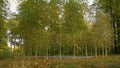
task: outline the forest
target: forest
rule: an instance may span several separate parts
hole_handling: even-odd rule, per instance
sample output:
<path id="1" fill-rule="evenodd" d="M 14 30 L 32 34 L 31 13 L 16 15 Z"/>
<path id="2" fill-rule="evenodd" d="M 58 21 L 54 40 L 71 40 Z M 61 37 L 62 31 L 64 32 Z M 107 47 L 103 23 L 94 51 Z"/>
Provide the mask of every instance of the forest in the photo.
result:
<path id="1" fill-rule="evenodd" d="M 12 13 L 10 10 L 10 5 L 9 0 L 0 0 L 0 68 L 120 68 L 120 4 L 120 0 L 94 0 L 92 4 L 90 6 L 89 3 L 90 0 L 15 0 L 19 3 L 17 9 L 18 13 Z"/>

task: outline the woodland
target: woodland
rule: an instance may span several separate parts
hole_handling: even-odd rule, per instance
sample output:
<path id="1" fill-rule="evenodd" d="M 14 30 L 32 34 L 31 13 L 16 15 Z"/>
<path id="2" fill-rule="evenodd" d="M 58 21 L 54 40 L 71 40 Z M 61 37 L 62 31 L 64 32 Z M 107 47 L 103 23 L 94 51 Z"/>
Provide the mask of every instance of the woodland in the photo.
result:
<path id="1" fill-rule="evenodd" d="M 11 13 L 9 9 L 9 1 L 7 0 L 0 0 L 0 68 L 54 68 L 120 68 L 120 14 L 120 0 L 94 0 L 92 5 L 88 5 L 89 0 L 17 0 L 18 4 L 19 4 L 17 8 L 18 13 Z"/>

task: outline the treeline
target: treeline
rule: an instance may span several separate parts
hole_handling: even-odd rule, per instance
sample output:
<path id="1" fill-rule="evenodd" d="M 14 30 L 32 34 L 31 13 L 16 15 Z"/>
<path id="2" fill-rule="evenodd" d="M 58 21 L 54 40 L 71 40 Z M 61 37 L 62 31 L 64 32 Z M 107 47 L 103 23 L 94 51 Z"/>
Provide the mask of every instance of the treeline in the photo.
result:
<path id="1" fill-rule="evenodd" d="M 103 1 L 105 0 L 95 1 L 93 5 L 91 5 L 89 9 L 89 6 L 88 8 L 87 1 L 73 0 L 49 0 L 51 1 L 45 0 L 26 0 L 21 2 L 18 8 L 18 14 L 13 17 L 15 18 L 7 20 L 6 27 L 6 28 L 10 30 L 12 36 L 9 37 L 9 39 L 12 39 L 10 42 L 11 46 L 12 53 L 15 55 L 30 56 L 46 56 L 47 59 L 49 55 L 50 56 L 60 56 L 60 60 L 62 55 L 63 56 L 73 56 L 75 59 L 75 56 L 95 56 L 102 55 L 103 57 L 108 55 L 109 54 L 113 53 L 114 49 L 117 45 L 114 43 L 118 40 L 115 39 L 119 37 L 119 34 L 115 34 L 115 29 L 119 27 L 114 28 L 113 25 L 112 16 L 106 11 L 104 10 L 108 8 L 104 6 L 104 3 L 108 3 Z M 12 40 L 15 39 L 19 39 L 19 41 L 14 41 Z M 3 36 L 0 37 L 4 38 Z M 0 23 L 4 23 L 2 22 L 0 22 Z"/>

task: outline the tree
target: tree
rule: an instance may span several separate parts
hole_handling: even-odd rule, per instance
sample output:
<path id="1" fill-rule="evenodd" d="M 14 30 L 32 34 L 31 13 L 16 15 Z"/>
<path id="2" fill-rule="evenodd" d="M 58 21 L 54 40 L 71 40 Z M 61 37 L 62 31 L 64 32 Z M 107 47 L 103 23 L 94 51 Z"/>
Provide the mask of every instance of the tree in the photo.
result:
<path id="1" fill-rule="evenodd" d="M 120 53 L 120 49 L 119 51 L 120 45 L 119 47 L 120 43 L 119 41 L 120 39 L 120 23 L 119 25 L 120 18 L 119 20 L 120 16 L 120 12 L 119 14 L 120 10 L 119 11 L 120 7 L 118 4 L 120 3 L 120 1 L 118 0 L 113 0 L 115 1 L 111 0 L 99 0 L 98 3 L 98 4 L 100 8 L 101 9 L 107 14 L 109 14 L 110 19 L 113 30 L 114 29 L 113 33 L 114 33 L 113 41 L 114 40 L 113 42 L 114 46 L 114 52 L 116 53 Z"/>
<path id="2" fill-rule="evenodd" d="M 104 54 L 105 55 L 107 56 L 108 52 L 108 49 L 112 47 L 111 43 L 112 45 L 112 38 L 113 36 L 112 31 L 112 27 L 111 27 L 109 18 L 105 15 L 107 14 L 102 13 L 104 12 L 98 11 L 96 13 L 96 21 L 94 25 L 93 29 L 95 40 L 95 47 L 98 47 L 96 48 L 95 48 L 95 52 L 97 52 L 97 49 L 96 51 L 97 48 L 101 49 L 101 51 L 104 58 Z"/>
<path id="3" fill-rule="evenodd" d="M 78 46 L 78 41 L 76 40 L 80 39 L 80 33 L 82 29 L 83 31 L 86 27 L 84 22 L 83 11 L 82 12 L 83 8 L 82 10 L 82 4 L 79 3 L 79 2 L 71 0 L 68 1 L 70 2 L 66 2 L 66 3 L 64 7 L 64 18 L 65 16 L 64 29 L 65 33 L 66 33 L 71 36 L 72 42 L 70 43 L 73 43 L 73 51 L 74 49 L 73 56 L 75 57 L 76 53 L 75 49 L 76 51 L 76 46 Z"/>
<path id="4" fill-rule="evenodd" d="M 4 25 L 3 20 L 2 14 L 0 14 L 0 23 L 1 24 L 3 25 L 0 25 L 0 42 L 0 46 L 2 46 L 3 40 L 3 26 L 4 28 L 3 23 Z M 3 6 L 2 7 L 3 2 L 0 2 L 0 13 L 2 12 Z"/>
<path id="5" fill-rule="evenodd" d="M 0 49 L 5 46 L 6 46 L 6 41 L 5 34 L 6 36 L 5 23 L 5 14 L 4 16 L 5 12 L 5 9 L 4 11 L 5 5 L 5 1 L 4 0 L 0 0 Z"/>
<path id="6" fill-rule="evenodd" d="M 28 1 L 23 1 L 20 6 L 19 10 L 19 14 L 18 18 L 20 23 L 18 27 L 20 31 L 21 32 L 19 32 L 22 37 L 23 37 L 25 41 L 24 42 L 24 47 L 23 47 L 26 53 L 26 55 L 29 55 L 29 50 L 30 50 L 34 51 L 35 49 L 35 54 L 37 57 L 38 53 L 38 47 L 42 46 L 43 44 L 42 45 L 42 40 L 46 25 L 48 23 L 46 19 L 49 19 L 45 17 L 49 17 L 47 15 L 47 11 L 45 11 L 49 8 L 48 7 L 46 2 L 42 0 L 40 1 L 30 0 L 32 1 L 26 0 Z"/>
<path id="7" fill-rule="evenodd" d="M 27 52 L 29 52 L 28 50 L 32 50 L 32 52 L 30 51 L 32 53 L 36 53 L 35 54 L 37 58 L 38 53 L 43 46 L 47 47 L 46 48 L 47 54 L 45 55 L 48 55 L 48 51 L 47 51 L 49 47 L 48 44 L 51 45 L 49 41 L 50 41 L 50 39 L 47 39 L 47 37 L 49 38 L 50 34 L 52 36 L 51 34 L 54 34 L 57 30 L 56 31 L 58 24 L 57 26 L 58 22 L 57 24 L 58 20 L 58 12 L 57 14 L 58 10 L 57 1 L 53 0 L 53 1 L 51 0 L 48 4 L 48 2 L 43 0 L 39 1 L 32 0 L 30 1 L 27 0 L 27 1 L 22 2 L 19 9 L 20 12 L 19 13 L 18 19 L 20 23 L 18 27 L 19 31 L 20 31 L 19 34 L 23 37 L 25 41 L 24 43 L 24 47 L 23 47 L 25 51 L 26 51 L 26 55 L 28 54 Z M 33 10 L 34 9 L 36 10 Z"/>
<path id="8" fill-rule="evenodd" d="M 6 33 L 6 28 L 5 24 L 6 22 L 5 21 L 7 16 L 5 15 L 6 13 L 6 9 L 7 11 L 6 7 L 7 1 L 5 0 L 0 0 L 0 59 L 7 58 L 13 57 L 12 56 L 12 54 L 10 50 L 7 46 L 7 42 Z"/>

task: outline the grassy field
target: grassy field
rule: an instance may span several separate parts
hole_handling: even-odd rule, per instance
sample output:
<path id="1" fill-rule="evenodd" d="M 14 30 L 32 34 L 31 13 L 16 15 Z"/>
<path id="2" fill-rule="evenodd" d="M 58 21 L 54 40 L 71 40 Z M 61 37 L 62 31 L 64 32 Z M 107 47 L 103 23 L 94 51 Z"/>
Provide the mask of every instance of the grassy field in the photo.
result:
<path id="1" fill-rule="evenodd" d="M 98 59 L 92 58 L 90 58 L 86 59 L 88 58 L 74 59 L 61 59 L 63 60 L 55 59 L 50 59 L 48 60 L 39 58 L 37 59 L 33 58 L 29 58 L 21 59 L 23 58 L 9 59 L 4 59 L 0 60 L 0 68 L 120 68 L 120 55 L 116 55 L 118 56 L 111 56 L 103 58 L 99 56 Z"/>

